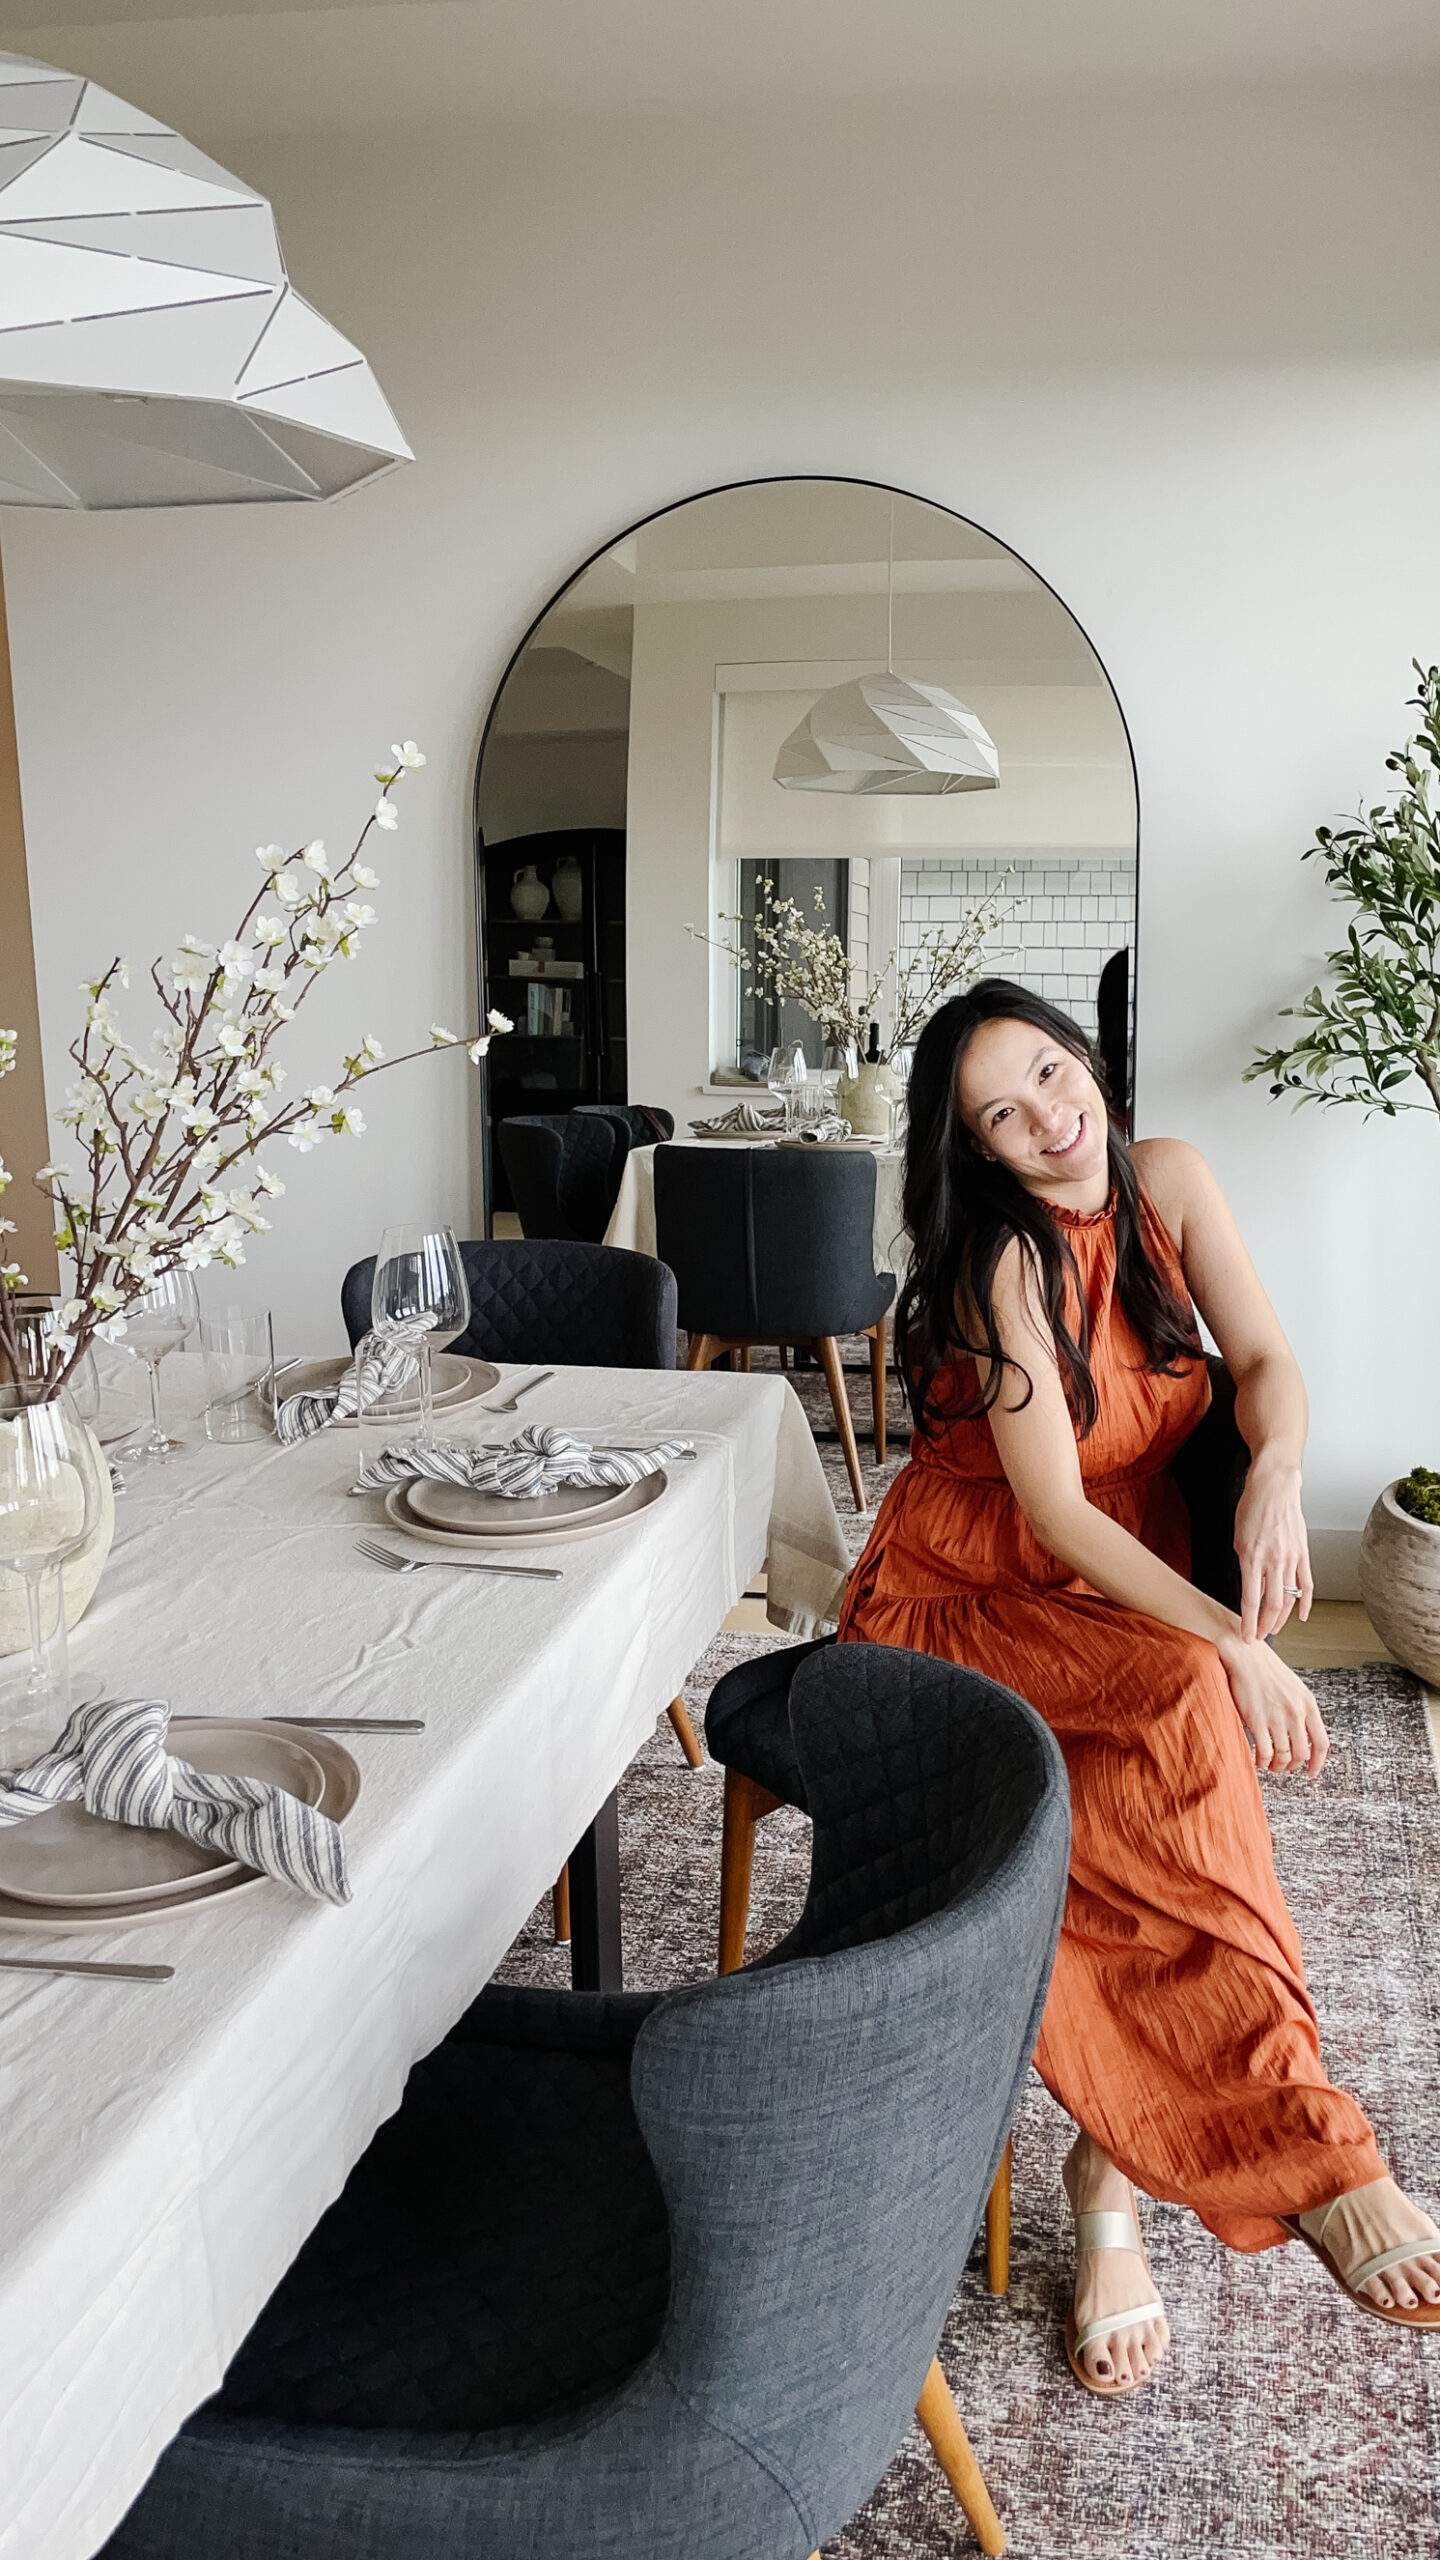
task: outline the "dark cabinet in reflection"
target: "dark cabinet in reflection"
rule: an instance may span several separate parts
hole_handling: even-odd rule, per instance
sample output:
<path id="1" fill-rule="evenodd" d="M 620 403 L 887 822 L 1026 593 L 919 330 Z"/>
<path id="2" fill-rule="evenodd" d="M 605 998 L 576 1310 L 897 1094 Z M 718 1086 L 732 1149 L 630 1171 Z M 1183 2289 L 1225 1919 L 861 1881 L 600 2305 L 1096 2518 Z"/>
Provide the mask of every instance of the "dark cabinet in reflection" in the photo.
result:
<path id="1" fill-rule="evenodd" d="M 580 1103 L 627 1100 L 624 829 L 565 829 L 540 832 L 480 846 L 478 870 L 484 1008 L 496 1008 L 514 1021 L 515 1031 L 494 1043 L 488 1055 L 487 1195 L 492 1212 L 513 1205 L 495 1138 L 496 1124 L 513 1114 L 566 1112 Z M 547 900 L 542 914 L 517 916 L 512 901 L 518 873 L 525 904 L 537 907 L 542 886 Z"/>

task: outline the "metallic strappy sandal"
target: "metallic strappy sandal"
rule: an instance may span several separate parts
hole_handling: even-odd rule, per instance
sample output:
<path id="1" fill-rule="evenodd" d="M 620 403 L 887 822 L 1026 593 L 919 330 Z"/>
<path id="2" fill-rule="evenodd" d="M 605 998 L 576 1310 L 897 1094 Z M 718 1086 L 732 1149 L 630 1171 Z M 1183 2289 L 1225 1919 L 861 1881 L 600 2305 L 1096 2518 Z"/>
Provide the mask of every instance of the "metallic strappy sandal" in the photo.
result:
<path id="1" fill-rule="evenodd" d="M 1392 2324 L 1428 2328 L 1440 2328 L 1440 2305 L 1421 2303 L 1411 2310 L 1399 2306 L 1384 2308 L 1363 2295 L 1358 2288 L 1370 2279 L 1420 2255 L 1440 2255 L 1440 2239 L 1431 2242 L 1410 2240 L 1362 2261 L 1346 2275 L 1324 2244 L 1324 2232 L 1343 2196 L 1322 2207 L 1294 2216 L 1277 2216 L 1283 2228 L 1300 2240 L 1315 2254 L 1332 2279 L 1360 2311 Z"/>
<path id="2" fill-rule="evenodd" d="M 1093 2320 L 1077 2331 L 1073 2306 L 1066 2317 L 1065 2342 L 1068 2361 L 1077 2380 L 1096 2396 L 1126 2396 L 1143 2387 L 1143 2381 L 1107 2382 L 1093 2378 L 1080 2361 L 1085 2348 L 1097 2340 L 1165 2317 L 1163 2304 L 1156 2298 L 1124 2312 Z M 1074 2214 L 1077 2251 L 1123 2249 L 1137 2256 L 1149 2276 L 1149 2269 L 1135 2217 L 1129 2210 L 1107 2210 Z"/>

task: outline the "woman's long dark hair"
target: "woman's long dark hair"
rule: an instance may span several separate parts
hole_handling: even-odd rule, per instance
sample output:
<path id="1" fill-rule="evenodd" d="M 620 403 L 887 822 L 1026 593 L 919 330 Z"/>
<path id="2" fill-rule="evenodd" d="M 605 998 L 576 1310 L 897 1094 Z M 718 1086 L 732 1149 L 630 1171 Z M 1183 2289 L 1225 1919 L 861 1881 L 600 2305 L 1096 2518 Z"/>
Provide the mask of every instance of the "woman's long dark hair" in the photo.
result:
<path id="1" fill-rule="evenodd" d="M 1086 1437 L 1098 1417 L 1098 1401 L 1090 1367 L 1088 1314 L 1065 1229 L 1004 1165 L 982 1154 L 960 1114 L 959 1063 L 976 1031 L 986 1022 L 1008 1018 L 1029 1024 L 1088 1066 L 1105 1091 L 1100 1069 L 1079 1026 L 1052 1005 L 1014 982 L 991 977 L 946 1003 L 927 1023 L 916 1047 L 909 1087 L 903 1209 L 914 1252 L 896 1316 L 896 1355 L 917 1428 L 933 1423 L 932 1388 L 941 1368 L 972 1357 L 989 1364 L 987 1383 L 957 1410 L 972 1417 L 989 1411 L 999 1395 L 1006 1368 L 1018 1370 L 1029 1394 L 1034 1382 L 1000 1344 L 993 1303 L 995 1270 L 1013 1237 L 1029 1248 L 1078 1437 Z M 1147 1353 L 1151 1373 L 1175 1375 L 1203 1354 L 1192 1319 L 1144 1248 L 1138 1183 L 1124 1136 L 1108 1113 L 1108 1167 L 1115 1205 L 1116 1295 Z"/>

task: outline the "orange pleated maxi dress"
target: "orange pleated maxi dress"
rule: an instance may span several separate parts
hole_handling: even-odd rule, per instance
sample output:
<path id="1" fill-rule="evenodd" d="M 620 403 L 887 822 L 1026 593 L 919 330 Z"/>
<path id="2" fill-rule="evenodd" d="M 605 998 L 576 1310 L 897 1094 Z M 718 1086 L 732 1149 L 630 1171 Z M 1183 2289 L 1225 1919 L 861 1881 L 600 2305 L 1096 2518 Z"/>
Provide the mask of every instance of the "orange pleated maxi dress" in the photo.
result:
<path id="1" fill-rule="evenodd" d="M 1386 2172 L 1364 2114 L 1326 2078 L 1296 1930 L 1281 1893 L 1251 1750 L 1213 1645 L 1104 1599 L 1036 1541 L 1007 1482 L 988 1421 L 957 1418 L 963 1372 L 948 1370 L 936 1380 L 939 1427 L 912 1440 L 911 1462 L 892 1484 L 847 1590 L 839 1636 L 928 1652 L 978 1669 L 1027 1698 L 1051 1726 L 1066 1759 L 1072 1797 L 1073 1849 L 1065 1918 L 1035 2063 L 1055 2098 L 1137 2186 L 1190 2208 L 1231 2248 L 1257 2251 L 1286 2239 L 1274 2215 L 1307 2210 Z M 1088 1306 L 1099 1420 L 1078 1446 L 1087 1498 L 1182 1574 L 1189 1570 L 1188 1519 L 1168 1463 L 1207 1409 L 1210 1386 L 1201 1363 L 1175 1378 L 1154 1375 L 1114 1293 L 1115 1243 L 1112 1211 L 1052 1211 L 1066 1230 Z M 1142 1194 L 1145 1247 L 1186 1305 L 1189 1299 L 1169 1231 Z"/>

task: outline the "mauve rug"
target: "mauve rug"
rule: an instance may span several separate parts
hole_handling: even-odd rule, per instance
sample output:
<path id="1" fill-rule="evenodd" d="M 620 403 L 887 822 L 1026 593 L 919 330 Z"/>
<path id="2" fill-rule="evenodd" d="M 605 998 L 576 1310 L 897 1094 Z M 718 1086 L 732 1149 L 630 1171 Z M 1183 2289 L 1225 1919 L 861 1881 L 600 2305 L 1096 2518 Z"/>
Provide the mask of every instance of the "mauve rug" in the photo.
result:
<path id="1" fill-rule="evenodd" d="M 1073 2253 L 1058 2169 L 1070 2137 L 1067 2122 L 1033 2076 L 1015 2130 L 1015 2218 L 1010 2293 L 991 2299 L 978 2246 L 947 2323 L 941 2358 L 1018 2560 L 1433 2560 L 1440 2547 L 1440 2343 L 1356 2314 L 1309 2254 L 1291 2246 L 1245 2259 L 1228 2253 L 1185 2211 L 1141 2201 L 1148 2248 L 1173 2329 L 1171 2353 L 1154 2381 L 1134 2399 L 1107 2405 L 1073 2383 L 1060 2342 Z M 1434 1971 L 1440 1908 L 1440 1811 L 1421 1690 L 1407 1674 L 1387 1666 L 1312 1675 L 1334 1745 L 1321 1787 L 1279 1779 L 1265 1786 L 1280 1873 L 1301 1933 L 1331 2073 L 1360 2097 L 1399 2180 L 1433 2210 L 1440 2201 L 1440 2001 Z M 719 1884 L 721 1772 L 687 1770 L 666 1721 L 627 1775 L 620 1794 L 627 1984 L 662 1987 L 713 1972 Z M 913 2431 L 866 2507 L 827 2549 L 827 2560 L 923 2560 L 976 2548 L 919 2431 Z M 784 1809 L 759 1827 L 751 1908 L 752 1954 L 782 1933 L 804 1898 L 809 1824 Z M 501 1979 L 564 1984 L 569 1959 L 551 1943 L 548 1900 L 510 1951 Z M 728 1667 L 784 1639 L 722 1634 L 697 1665 L 685 1691 L 698 1732 L 708 1690 Z M 835 1442 L 821 1447 L 856 1553 L 869 1525 L 850 1509 Z M 801 1395 L 817 1424 L 829 1418 L 822 1384 L 802 1375 Z M 851 1380 L 857 1423 L 868 1419 L 868 1388 Z M 883 1489 L 898 1460 L 868 1480 Z"/>

